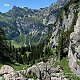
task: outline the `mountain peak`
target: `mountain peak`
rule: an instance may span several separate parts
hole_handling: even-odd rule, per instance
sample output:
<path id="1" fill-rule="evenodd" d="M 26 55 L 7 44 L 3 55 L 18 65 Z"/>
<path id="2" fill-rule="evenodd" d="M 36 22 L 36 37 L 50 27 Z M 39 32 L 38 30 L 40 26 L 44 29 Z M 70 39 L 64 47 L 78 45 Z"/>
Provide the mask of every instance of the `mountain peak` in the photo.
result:
<path id="1" fill-rule="evenodd" d="M 67 0 L 58 0 L 57 3 L 58 4 L 62 6 L 64 6 L 66 4 Z"/>
<path id="2" fill-rule="evenodd" d="M 14 10 L 18 8 L 17 6 L 13 6 L 12 10 Z"/>

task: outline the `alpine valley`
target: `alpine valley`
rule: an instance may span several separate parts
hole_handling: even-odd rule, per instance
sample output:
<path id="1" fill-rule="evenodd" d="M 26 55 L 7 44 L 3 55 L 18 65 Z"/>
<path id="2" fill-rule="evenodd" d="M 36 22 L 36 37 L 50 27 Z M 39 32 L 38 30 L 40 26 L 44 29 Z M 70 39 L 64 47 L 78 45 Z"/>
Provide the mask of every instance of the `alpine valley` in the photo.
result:
<path id="1" fill-rule="evenodd" d="M 59 12 L 59 8 L 65 5 L 66 1 L 65 0 L 61 0 L 54 4 L 52 4 L 48 7 L 44 8 L 40 8 L 39 10 L 33 9 L 29 9 L 26 7 L 22 8 L 14 6 L 12 9 L 5 13 L 0 13 L 0 27 L 2 27 L 5 31 L 7 38 L 8 39 L 12 41 L 12 43 L 19 44 L 20 46 L 25 45 L 23 46 L 31 44 L 39 43 L 44 40 L 51 37 L 51 35 L 54 22 L 55 24 L 56 18 Z"/>

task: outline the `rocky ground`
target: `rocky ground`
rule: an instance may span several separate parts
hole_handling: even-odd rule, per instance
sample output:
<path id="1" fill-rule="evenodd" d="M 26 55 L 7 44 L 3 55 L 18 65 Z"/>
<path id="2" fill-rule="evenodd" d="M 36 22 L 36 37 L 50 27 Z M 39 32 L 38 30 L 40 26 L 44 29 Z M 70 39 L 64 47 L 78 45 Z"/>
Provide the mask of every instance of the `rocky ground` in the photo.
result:
<path id="1" fill-rule="evenodd" d="M 28 75 L 28 74 L 35 73 L 37 76 L 37 80 L 67 80 L 67 78 L 63 75 L 63 71 L 61 70 L 59 66 L 55 68 L 50 66 L 50 62 L 49 64 L 50 61 L 49 61 L 46 63 L 42 62 L 38 63 L 37 64 L 32 66 L 33 67 L 30 67 L 26 70 L 15 71 L 11 66 L 7 65 L 2 66 L 0 70 L 0 75 L 3 77 L 0 77 L 0 80 L 35 80 L 33 79 L 24 77 Z"/>

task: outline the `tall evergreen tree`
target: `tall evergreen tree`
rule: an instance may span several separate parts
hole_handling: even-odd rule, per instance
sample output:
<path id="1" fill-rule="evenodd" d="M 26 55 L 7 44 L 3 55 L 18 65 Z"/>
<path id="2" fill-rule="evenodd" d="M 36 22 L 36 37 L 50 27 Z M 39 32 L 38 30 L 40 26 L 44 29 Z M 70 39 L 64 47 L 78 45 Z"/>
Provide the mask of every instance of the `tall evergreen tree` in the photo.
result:
<path id="1" fill-rule="evenodd" d="M 0 61 L 6 61 L 4 60 L 9 61 L 8 58 L 9 60 L 9 51 L 7 42 L 5 36 L 5 34 L 2 28 L 0 28 L 0 58 L 1 60 Z M 7 58 L 7 59 L 6 60 L 6 58 Z"/>

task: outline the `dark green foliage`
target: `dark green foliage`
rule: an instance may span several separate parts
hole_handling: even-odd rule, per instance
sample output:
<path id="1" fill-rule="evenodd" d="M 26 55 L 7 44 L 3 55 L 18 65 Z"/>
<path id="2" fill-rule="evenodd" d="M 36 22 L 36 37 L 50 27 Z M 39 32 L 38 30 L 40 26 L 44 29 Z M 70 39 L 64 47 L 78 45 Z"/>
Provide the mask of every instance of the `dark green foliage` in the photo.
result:
<path id="1" fill-rule="evenodd" d="M 31 78 L 35 80 L 37 79 L 37 75 L 35 73 L 31 73 L 31 71 L 27 76 L 27 78 Z"/>
<path id="2" fill-rule="evenodd" d="M 0 30 L 0 41 L 3 42 L 4 42 L 5 38 L 5 34 L 3 30 L 2 29 L 1 27 Z"/>
<path id="3" fill-rule="evenodd" d="M 67 4 L 66 2 L 66 4 L 63 8 L 64 12 L 65 10 L 65 16 L 66 14 L 68 18 L 69 8 L 69 7 L 72 3 L 72 1 L 70 0 L 70 2 L 69 0 Z"/>
<path id="4" fill-rule="evenodd" d="M 78 11 L 74 12 L 74 16 L 72 24 L 69 31 L 69 34 L 73 32 L 74 31 L 74 27 L 76 24 L 78 16 L 78 12 L 76 12 Z"/>
<path id="5" fill-rule="evenodd" d="M 47 60 L 50 55 L 52 55 L 52 52 L 50 47 L 48 46 L 46 45 L 48 44 L 46 44 L 43 42 L 41 43 L 40 43 L 36 45 L 35 44 L 33 45 L 28 46 L 19 48 L 19 52 L 21 56 L 22 54 L 22 60 L 24 64 L 26 63 L 27 64 L 31 64 L 31 65 L 35 64 L 36 60 L 38 61 L 39 59 L 40 61 L 43 60 L 43 61 Z M 45 47 L 45 51 L 44 48 L 44 47 Z M 47 47 L 46 47 L 44 46 L 47 46 Z"/>
<path id="6" fill-rule="evenodd" d="M 80 2 L 80 0 L 72 0 L 73 3 L 77 3 Z"/>
<path id="7" fill-rule="evenodd" d="M 0 56 L 3 59 L 5 58 L 5 60 L 4 61 L 6 61 L 6 58 L 9 60 L 8 62 L 11 61 L 11 62 L 16 63 L 17 62 L 21 64 L 31 64 L 31 65 L 35 64 L 36 61 L 41 61 L 42 60 L 45 62 L 51 54 L 52 55 L 52 53 L 50 47 L 46 45 L 48 45 L 49 40 L 46 39 L 41 43 L 35 45 L 34 43 L 33 45 L 29 45 L 29 46 L 24 47 L 23 46 L 19 48 L 16 48 L 15 47 L 11 45 L 11 41 L 6 41 L 6 40 L 4 40 L 5 38 L 4 37 L 1 37 L 1 40 L 0 41 L 4 42 L 4 43 L 0 43 L 0 46 L 1 46 L 1 44 L 7 45 L 7 48 L 1 47 L 0 51 L 5 51 L 5 53 L 4 52 L 1 52 L 1 55 L 3 54 L 4 55 L 6 56 L 6 58 L 4 56 Z M 45 47 L 45 50 L 44 50 L 44 47 Z M 45 46 L 47 46 L 46 48 Z M 8 51 L 6 52 L 6 50 Z M 9 57 L 9 59 L 7 57 Z M 2 34 L 1 35 L 2 36 Z M 7 42 L 5 43 L 5 42 Z M 2 33 L 2 32 L 1 32 Z"/>
<path id="8" fill-rule="evenodd" d="M 9 61 L 9 50 L 8 50 L 8 45 L 5 37 L 5 34 L 4 31 L 0 28 L 0 61 L 3 61 L 3 62 L 6 60 L 6 61 Z M 7 59 L 7 60 L 6 59 Z"/>
<path id="9" fill-rule="evenodd" d="M 45 56 L 50 57 L 48 56 L 52 55 L 52 52 L 50 47 L 49 46 L 45 47 L 45 52 L 44 50 Z"/>
<path id="10" fill-rule="evenodd" d="M 65 55 L 64 51 L 64 48 L 68 48 L 69 43 L 69 39 L 67 38 L 69 38 L 68 31 L 66 32 L 65 33 L 63 28 L 62 31 L 61 31 L 59 36 L 59 40 L 58 45 L 59 43 L 58 50 L 60 54 L 60 59 L 61 59 L 65 56 L 68 54 L 66 53 Z"/>

